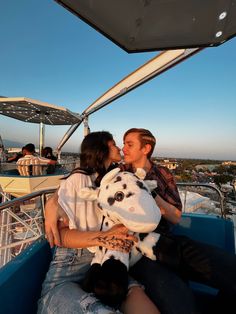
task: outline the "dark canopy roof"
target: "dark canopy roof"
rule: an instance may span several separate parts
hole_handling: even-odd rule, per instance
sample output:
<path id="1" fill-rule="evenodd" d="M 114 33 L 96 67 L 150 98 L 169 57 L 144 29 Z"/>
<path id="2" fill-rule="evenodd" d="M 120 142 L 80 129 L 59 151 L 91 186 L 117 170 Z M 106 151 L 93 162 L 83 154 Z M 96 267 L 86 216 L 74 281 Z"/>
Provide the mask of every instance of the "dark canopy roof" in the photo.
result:
<path id="1" fill-rule="evenodd" d="M 173 0 L 171 1 L 165 0 L 81 0 L 54 0 L 103 34 L 115 43 L 128 52 L 134 52 L 169 49 L 213 46 L 218 45 L 231 38 L 236 35 L 236 0 Z"/>

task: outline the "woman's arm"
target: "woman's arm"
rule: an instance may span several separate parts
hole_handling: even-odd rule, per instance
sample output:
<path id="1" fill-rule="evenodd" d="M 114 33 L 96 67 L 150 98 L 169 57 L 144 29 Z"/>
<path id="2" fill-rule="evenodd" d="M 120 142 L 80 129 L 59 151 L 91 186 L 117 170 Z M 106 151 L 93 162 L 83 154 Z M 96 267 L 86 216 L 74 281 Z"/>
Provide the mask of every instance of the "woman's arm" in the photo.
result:
<path id="1" fill-rule="evenodd" d="M 70 248 L 86 248 L 96 246 L 101 246 L 113 250 L 117 250 L 123 252 L 129 252 L 133 246 L 133 242 L 137 242 L 137 238 L 134 235 L 128 234 L 128 230 L 125 226 L 121 225 L 116 225 L 109 230 L 105 231 L 80 231 L 76 229 L 72 230 L 68 228 L 64 228 L 60 229 L 60 234 L 61 242 L 62 246 Z"/>
<path id="2" fill-rule="evenodd" d="M 128 229 L 121 225 L 117 225 L 105 232 L 96 232 L 94 231 L 86 232 L 75 229 L 70 230 L 68 227 L 68 218 L 64 211 L 58 203 L 58 195 L 56 191 L 52 196 L 47 202 L 45 208 L 45 230 L 47 239 L 51 247 L 55 245 L 73 248 L 85 248 L 93 246 L 102 246 L 107 248 L 121 251 L 125 252 L 129 252 L 132 246 L 132 242 L 136 241 L 136 237 L 132 235 L 128 234 Z"/>

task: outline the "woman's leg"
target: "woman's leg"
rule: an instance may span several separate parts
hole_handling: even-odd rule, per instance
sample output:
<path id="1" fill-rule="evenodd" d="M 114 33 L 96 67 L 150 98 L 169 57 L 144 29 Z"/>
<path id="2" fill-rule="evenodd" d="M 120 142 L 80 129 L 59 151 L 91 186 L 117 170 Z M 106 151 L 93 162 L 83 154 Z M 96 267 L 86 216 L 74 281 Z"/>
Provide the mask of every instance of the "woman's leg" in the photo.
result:
<path id="1" fill-rule="evenodd" d="M 39 305 L 38 313 L 43 314 L 102 314 L 106 314 L 121 313 L 103 304 L 92 294 L 87 293 L 80 288 L 79 284 L 72 282 L 66 282 L 62 284 L 57 286 L 56 286 L 44 301 L 44 303 Z"/>
<path id="2" fill-rule="evenodd" d="M 57 247 L 52 261 L 43 284 L 42 287 L 41 298 L 57 286 L 66 282 L 79 282 L 83 279 L 84 273 L 88 270 L 93 255 L 87 250 L 81 250 L 65 248 Z"/>
<path id="3" fill-rule="evenodd" d="M 42 314 L 63 313 L 88 313 L 90 312 L 96 314 L 116 313 L 116 311 L 104 305 L 91 294 L 89 294 L 82 290 L 79 284 L 83 279 L 86 272 L 90 266 L 90 263 L 93 256 L 88 250 L 78 250 L 62 248 L 57 248 L 54 258 L 51 264 L 42 288 L 41 298 L 38 303 L 38 313 Z"/>
<path id="4" fill-rule="evenodd" d="M 155 305 L 149 298 L 146 294 L 142 287 L 138 286 L 133 286 L 135 287 L 131 287 L 126 298 L 121 307 L 122 312 L 125 314 L 154 314 L 161 314 Z"/>

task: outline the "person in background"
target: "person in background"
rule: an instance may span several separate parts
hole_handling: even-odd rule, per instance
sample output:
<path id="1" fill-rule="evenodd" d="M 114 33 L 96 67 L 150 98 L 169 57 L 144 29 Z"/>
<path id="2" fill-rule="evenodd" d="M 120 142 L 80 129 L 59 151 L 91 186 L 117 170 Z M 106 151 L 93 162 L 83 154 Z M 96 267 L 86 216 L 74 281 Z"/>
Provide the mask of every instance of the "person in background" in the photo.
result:
<path id="1" fill-rule="evenodd" d="M 112 136 L 109 132 L 101 131 L 103 132 L 92 132 L 85 137 L 81 145 L 80 163 L 80 167 L 73 170 L 66 180 L 62 180 L 59 190 L 50 198 L 46 204 L 46 219 L 63 208 L 69 218 L 69 228 L 67 223 L 60 226 L 59 231 L 62 247 L 57 247 L 43 286 L 38 306 L 38 314 L 57 313 L 104 313 L 102 314 L 120 313 L 120 308 L 114 309 L 101 303 L 93 294 L 85 292 L 80 286 L 90 266 L 91 261 L 94 255 L 88 248 L 100 246 L 109 249 L 119 250 L 123 252 L 129 252 L 136 238 L 132 235 L 128 234 L 128 229 L 121 225 L 117 225 L 107 231 L 100 231 L 103 219 L 101 211 L 98 209 L 95 201 L 86 201 L 79 199 L 78 192 L 82 188 L 90 186 L 99 186 L 101 180 L 106 173 L 114 167 L 121 159 L 120 150 L 116 145 Z M 121 307 L 122 312 L 129 314 L 158 314 L 159 312 L 147 296 L 142 288 L 138 283 L 131 280 L 127 297 Z"/>
<path id="2" fill-rule="evenodd" d="M 45 147 L 42 151 L 42 157 L 55 161 L 57 161 L 57 157 L 53 155 L 53 151 L 51 147 Z M 56 168 L 56 164 L 50 164 L 47 168 L 46 170 L 47 174 L 53 174 L 55 172 Z"/>
<path id="3" fill-rule="evenodd" d="M 51 147 L 45 147 L 42 152 L 42 157 L 43 157 L 53 160 L 57 160 L 57 157 L 53 155 L 53 151 Z"/>
<path id="4" fill-rule="evenodd" d="M 11 157 L 10 156 L 7 160 L 7 162 L 16 162 L 21 158 L 25 156 L 25 147 L 22 147 L 22 151 L 15 154 Z"/>
<path id="5" fill-rule="evenodd" d="M 39 175 L 43 175 L 44 171 L 43 166 L 50 165 L 54 165 L 58 162 L 57 161 L 48 159 L 43 157 L 35 156 L 35 145 L 31 143 L 28 143 L 24 148 L 25 155 L 17 161 L 18 170 L 21 176 L 28 176 L 32 175 L 34 176 Z"/>

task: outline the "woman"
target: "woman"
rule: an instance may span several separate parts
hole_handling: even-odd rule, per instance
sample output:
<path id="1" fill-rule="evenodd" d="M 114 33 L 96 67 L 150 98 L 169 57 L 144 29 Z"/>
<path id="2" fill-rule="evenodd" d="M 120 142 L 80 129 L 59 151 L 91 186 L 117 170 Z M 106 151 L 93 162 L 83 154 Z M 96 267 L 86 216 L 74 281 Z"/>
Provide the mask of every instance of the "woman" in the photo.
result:
<path id="1" fill-rule="evenodd" d="M 119 313 L 119 310 L 110 308 L 104 305 L 91 294 L 87 293 L 81 289 L 80 285 L 90 265 L 93 255 L 87 248 L 95 246 L 102 246 L 110 249 L 115 246 L 117 250 L 128 252 L 130 249 L 135 238 L 131 235 L 127 235 L 127 229 L 123 226 L 119 225 L 114 227 L 108 231 L 104 232 L 99 231 L 101 226 L 102 218 L 100 211 L 98 210 L 94 201 L 83 201 L 78 198 L 77 191 L 86 186 L 97 185 L 108 170 L 113 167 L 113 163 L 119 162 L 121 158 L 120 154 L 120 150 L 116 145 L 111 134 L 107 132 L 93 132 L 86 136 L 81 145 L 80 167 L 74 170 L 67 179 L 63 181 L 58 191 L 48 203 L 48 206 L 57 206 L 57 197 L 59 204 L 65 211 L 69 219 L 69 227 L 64 227 L 60 228 L 60 235 L 63 248 L 59 247 L 57 248 L 42 288 L 41 298 L 39 302 L 38 313 L 106 313 Z M 148 298 L 142 289 L 136 284 L 132 284 L 125 302 L 121 305 L 123 313 L 159 313 L 152 302 Z"/>
<path id="2" fill-rule="evenodd" d="M 57 157 L 53 155 L 53 151 L 51 147 L 45 147 L 42 151 L 42 157 L 55 161 L 57 161 Z M 56 165 L 54 164 L 50 164 L 47 168 L 46 172 L 48 173 L 46 174 L 52 174 L 54 173 L 56 169 Z"/>
<path id="3" fill-rule="evenodd" d="M 42 157 L 43 157 L 53 160 L 57 160 L 57 157 L 53 155 L 53 151 L 51 147 L 45 147 L 42 152 Z"/>

